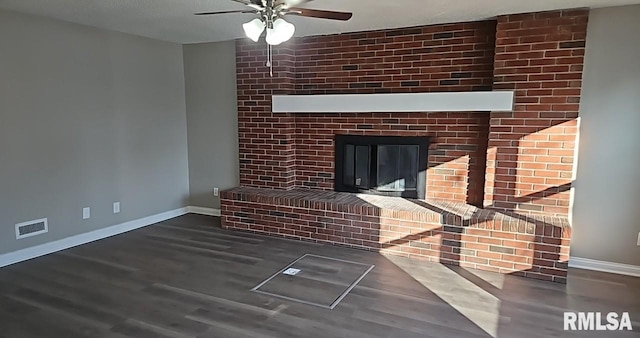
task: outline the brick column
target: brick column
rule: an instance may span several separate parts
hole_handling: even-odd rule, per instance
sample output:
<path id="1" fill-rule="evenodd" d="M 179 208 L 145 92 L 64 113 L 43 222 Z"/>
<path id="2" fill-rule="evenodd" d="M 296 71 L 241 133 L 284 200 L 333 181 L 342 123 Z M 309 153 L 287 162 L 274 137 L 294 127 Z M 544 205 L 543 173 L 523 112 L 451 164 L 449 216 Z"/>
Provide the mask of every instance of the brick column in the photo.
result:
<path id="1" fill-rule="evenodd" d="M 271 98 L 273 94 L 289 94 L 293 92 L 295 79 L 295 52 L 292 41 L 273 49 L 274 76 L 270 77 L 266 62 L 266 44 L 252 42 L 246 39 L 236 41 L 237 92 L 239 135 L 240 186 L 288 189 L 293 188 L 295 179 L 295 151 L 294 144 L 295 122 L 293 115 L 280 113 L 274 114 L 271 110 Z"/>
<path id="2" fill-rule="evenodd" d="M 572 182 L 575 145 L 588 14 L 588 10 L 567 10 L 560 11 L 502 16 L 498 18 L 493 90 L 514 90 L 516 95 L 515 111 L 508 113 L 492 113 L 490 123 L 485 191 L 485 206 L 497 209 L 525 213 L 543 213 L 566 216 L 569 210 L 569 192 Z"/>

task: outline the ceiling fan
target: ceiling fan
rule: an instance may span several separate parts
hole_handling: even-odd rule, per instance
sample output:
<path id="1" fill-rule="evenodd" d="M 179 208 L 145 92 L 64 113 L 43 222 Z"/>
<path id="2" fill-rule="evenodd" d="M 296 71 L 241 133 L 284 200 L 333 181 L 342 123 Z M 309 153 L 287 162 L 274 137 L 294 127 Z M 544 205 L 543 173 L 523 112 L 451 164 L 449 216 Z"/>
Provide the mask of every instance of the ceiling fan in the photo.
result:
<path id="1" fill-rule="evenodd" d="M 237 13 L 250 13 L 257 14 L 258 18 L 244 24 L 243 27 L 245 33 L 252 41 L 257 42 L 266 28 L 266 41 L 269 46 L 278 45 L 288 40 L 294 35 L 295 29 L 294 25 L 284 20 L 285 16 L 289 15 L 345 21 L 349 20 L 352 17 L 353 13 L 322 10 L 310 9 L 294 7 L 314 0 L 230 0 L 247 6 L 251 9 L 225 11 L 196 13 L 195 15 L 202 16 Z"/>

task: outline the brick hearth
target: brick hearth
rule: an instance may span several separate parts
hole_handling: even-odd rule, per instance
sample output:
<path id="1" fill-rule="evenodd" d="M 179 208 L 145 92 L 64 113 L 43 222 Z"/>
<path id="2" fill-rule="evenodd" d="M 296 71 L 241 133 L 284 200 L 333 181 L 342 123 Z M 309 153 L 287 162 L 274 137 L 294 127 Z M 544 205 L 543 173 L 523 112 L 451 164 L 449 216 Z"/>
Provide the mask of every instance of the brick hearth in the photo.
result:
<path id="1" fill-rule="evenodd" d="M 238 110 L 241 190 L 226 191 L 222 199 L 223 222 L 228 227 L 291 236 L 439 260 L 443 262 L 505 272 L 517 272 L 527 276 L 563 281 L 566 274 L 569 234 L 566 221 L 569 211 L 570 190 L 574 171 L 574 156 L 588 10 L 567 10 L 502 16 L 496 20 L 300 38 L 274 48 L 274 78 L 269 77 L 265 62 L 265 46 L 244 40 L 237 43 Z M 426 184 L 427 201 L 367 200 L 366 208 L 382 214 L 362 214 L 379 220 L 364 221 L 355 210 L 362 198 L 334 193 L 334 138 L 335 134 L 402 136 L 429 136 L 431 141 Z M 514 112 L 360 113 L 271 113 L 271 94 L 350 94 L 487 90 L 510 90 L 515 92 Z M 393 222 L 407 223 L 409 218 L 388 216 L 394 210 L 411 218 L 411 224 L 389 236 L 384 235 Z M 313 199 L 314 195 L 331 199 L 340 196 L 341 206 Z M 430 219 L 445 212 L 445 222 Z M 426 202 L 421 209 L 404 210 L 408 204 L 414 207 Z M 458 217 L 462 223 L 450 222 L 449 217 Z M 356 222 L 369 223 L 369 228 L 357 226 Z M 283 222 L 277 228 L 265 222 Z M 284 212 L 287 217 L 268 214 Z M 304 207 L 308 201 L 316 201 L 308 208 Z M 326 208 L 347 208 L 344 212 Z M 287 230 L 287 226 L 303 228 Z M 331 229 L 333 225 L 347 228 Z"/>
<path id="2" fill-rule="evenodd" d="M 566 218 L 540 215 L 530 216 L 502 213 L 475 207 L 462 203 L 433 200 L 415 200 L 390 197 L 334 192 L 320 192 L 303 189 L 284 191 L 255 188 L 237 188 L 222 192 L 223 206 L 223 223 L 225 227 L 303 240 L 340 245 L 444 263 L 565 283 L 569 248 L 570 229 Z"/>

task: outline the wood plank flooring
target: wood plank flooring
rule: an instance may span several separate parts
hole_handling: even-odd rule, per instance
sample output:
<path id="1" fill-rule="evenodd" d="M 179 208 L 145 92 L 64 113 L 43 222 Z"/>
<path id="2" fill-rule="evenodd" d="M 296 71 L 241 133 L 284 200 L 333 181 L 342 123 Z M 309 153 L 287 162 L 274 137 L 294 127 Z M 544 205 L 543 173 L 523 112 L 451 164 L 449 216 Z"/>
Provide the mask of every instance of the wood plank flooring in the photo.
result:
<path id="1" fill-rule="evenodd" d="M 174 338 L 203 337 L 640 337 L 640 278 L 570 269 L 568 285 L 551 283 L 381 255 L 376 253 L 220 230 L 218 218 L 190 214 L 138 230 L 0 269 L 0 337 L 10 338 L 51 337 L 170 337 Z M 275 298 L 249 290 L 305 253 L 375 265 L 374 269 L 332 310 Z M 629 311 L 635 332 L 563 332 L 563 315 L 564 311 Z"/>

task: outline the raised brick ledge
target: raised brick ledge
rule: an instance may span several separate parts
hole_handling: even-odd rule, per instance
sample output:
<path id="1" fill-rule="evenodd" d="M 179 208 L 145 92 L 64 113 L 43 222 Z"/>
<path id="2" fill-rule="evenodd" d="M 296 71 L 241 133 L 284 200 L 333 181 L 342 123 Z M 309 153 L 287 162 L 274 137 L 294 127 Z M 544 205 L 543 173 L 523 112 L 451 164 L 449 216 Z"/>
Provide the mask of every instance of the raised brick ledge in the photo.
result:
<path id="1" fill-rule="evenodd" d="M 460 266 L 564 283 L 567 275 L 571 229 L 566 218 L 552 216 L 507 214 L 498 211 L 478 208 L 462 203 L 435 201 L 412 200 L 399 198 L 303 189 L 283 190 L 242 187 L 223 191 L 221 195 L 222 224 L 225 228 L 334 245 L 338 245 Z"/>
<path id="2" fill-rule="evenodd" d="M 258 188 L 240 187 L 223 191 L 220 197 L 223 199 L 301 208 L 306 208 L 329 211 L 422 222 L 437 223 L 444 225 L 460 226 L 484 229 L 492 229 L 525 234 L 546 234 L 546 236 L 558 238 L 569 237 L 571 228 L 567 218 L 541 214 L 524 215 L 479 208 L 468 204 L 448 201 L 430 200 L 417 200 L 392 197 L 304 189 L 282 190 Z"/>

